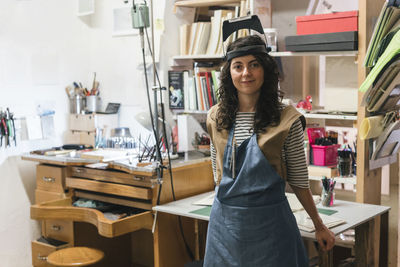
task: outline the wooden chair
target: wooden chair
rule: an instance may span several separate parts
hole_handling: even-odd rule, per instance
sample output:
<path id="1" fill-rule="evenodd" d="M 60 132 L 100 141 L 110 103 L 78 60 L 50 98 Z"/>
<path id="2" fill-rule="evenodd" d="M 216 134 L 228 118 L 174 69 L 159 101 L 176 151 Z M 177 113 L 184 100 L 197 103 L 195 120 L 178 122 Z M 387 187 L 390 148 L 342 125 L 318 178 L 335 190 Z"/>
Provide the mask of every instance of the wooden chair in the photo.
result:
<path id="1" fill-rule="evenodd" d="M 53 265 L 62 267 L 73 266 L 86 266 L 91 265 L 100 261 L 104 256 L 104 252 L 96 249 L 85 247 L 69 247 L 71 248 L 66 248 L 55 251 L 49 254 L 47 258 L 47 262 Z"/>

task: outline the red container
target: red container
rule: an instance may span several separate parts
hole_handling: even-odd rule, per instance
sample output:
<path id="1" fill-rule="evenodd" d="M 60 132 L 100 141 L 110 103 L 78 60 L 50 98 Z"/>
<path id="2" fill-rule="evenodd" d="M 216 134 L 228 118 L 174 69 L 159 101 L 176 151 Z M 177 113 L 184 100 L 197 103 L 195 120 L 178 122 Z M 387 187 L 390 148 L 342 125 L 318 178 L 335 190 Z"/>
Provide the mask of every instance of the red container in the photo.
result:
<path id="1" fill-rule="evenodd" d="M 297 35 L 316 34 L 324 33 L 341 32 L 354 31 L 358 31 L 358 11 L 347 11 L 345 12 L 339 12 L 327 14 L 322 14 L 296 17 L 297 31 Z"/>
<path id="2" fill-rule="evenodd" d="M 312 145 L 313 155 L 313 165 L 322 166 L 328 166 L 337 165 L 338 149 L 341 145 L 333 144 L 335 145 L 326 146 Z"/>

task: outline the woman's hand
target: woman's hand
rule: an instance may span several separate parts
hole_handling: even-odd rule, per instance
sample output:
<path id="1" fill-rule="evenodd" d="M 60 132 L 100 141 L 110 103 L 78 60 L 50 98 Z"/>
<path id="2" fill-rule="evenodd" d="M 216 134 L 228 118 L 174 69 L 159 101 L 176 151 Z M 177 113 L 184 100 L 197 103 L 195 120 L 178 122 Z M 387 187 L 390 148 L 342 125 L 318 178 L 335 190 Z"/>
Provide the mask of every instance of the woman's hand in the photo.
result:
<path id="1" fill-rule="evenodd" d="M 329 230 L 325 225 L 321 224 L 317 229 L 316 227 L 315 236 L 320 247 L 323 251 L 327 251 L 332 249 L 335 243 L 335 237 L 332 231 Z"/>

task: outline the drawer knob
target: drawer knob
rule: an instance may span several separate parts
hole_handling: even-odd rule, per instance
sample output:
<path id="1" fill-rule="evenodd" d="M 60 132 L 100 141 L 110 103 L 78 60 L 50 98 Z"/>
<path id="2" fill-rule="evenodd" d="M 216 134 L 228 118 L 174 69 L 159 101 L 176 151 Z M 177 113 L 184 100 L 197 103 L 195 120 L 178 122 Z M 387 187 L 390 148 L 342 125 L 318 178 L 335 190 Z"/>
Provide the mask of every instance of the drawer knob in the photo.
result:
<path id="1" fill-rule="evenodd" d="M 51 229 L 55 231 L 60 231 L 62 227 L 59 225 L 53 225 L 52 224 Z"/>
<path id="2" fill-rule="evenodd" d="M 37 259 L 41 261 L 47 261 L 47 256 L 42 256 L 39 254 L 38 253 Z"/>
<path id="3" fill-rule="evenodd" d="M 80 173 L 85 172 L 85 170 L 81 168 L 76 168 L 75 171 L 76 173 Z"/>
<path id="4" fill-rule="evenodd" d="M 51 177 L 42 177 L 43 181 L 46 182 L 52 183 L 55 182 L 55 178 Z"/>

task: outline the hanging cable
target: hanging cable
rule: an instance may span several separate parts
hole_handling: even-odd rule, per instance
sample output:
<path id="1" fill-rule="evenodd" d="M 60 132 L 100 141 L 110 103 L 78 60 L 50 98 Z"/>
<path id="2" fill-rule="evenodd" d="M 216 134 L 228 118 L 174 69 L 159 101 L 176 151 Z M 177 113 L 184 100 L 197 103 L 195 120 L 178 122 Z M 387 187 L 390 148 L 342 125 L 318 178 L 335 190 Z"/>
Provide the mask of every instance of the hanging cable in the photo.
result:
<path id="1" fill-rule="evenodd" d="M 160 90 L 160 96 L 161 114 L 163 133 L 167 153 L 168 161 L 168 170 L 170 175 L 171 181 L 171 189 L 173 200 L 176 201 L 174 186 L 173 180 L 173 176 L 171 167 L 171 163 L 169 147 L 167 134 L 166 133 L 165 116 L 165 112 L 162 95 L 161 84 L 158 74 L 157 70 L 154 66 L 154 70 L 156 77 Z M 194 255 L 189 246 L 184 234 L 181 216 L 178 216 L 179 227 L 182 238 L 184 242 L 184 244 L 188 254 L 192 261 L 194 260 Z M 146 28 L 144 28 L 148 45 L 149 50 L 151 55 L 153 55 L 153 52 L 151 48 L 149 37 L 148 33 Z M 160 198 L 161 192 L 161 183 L 160 185 L 157 200 L 157 205 L 159 205 Z M 146 80 L 147 82 L 147 77 Z"/>

